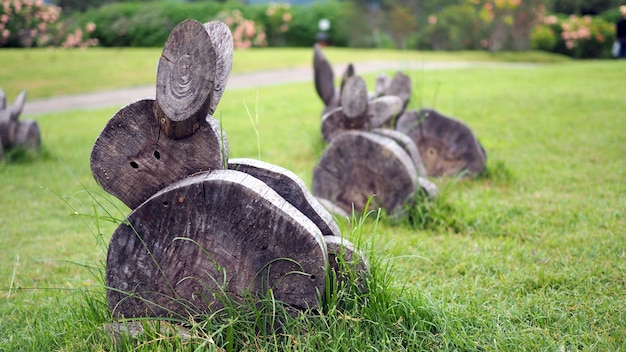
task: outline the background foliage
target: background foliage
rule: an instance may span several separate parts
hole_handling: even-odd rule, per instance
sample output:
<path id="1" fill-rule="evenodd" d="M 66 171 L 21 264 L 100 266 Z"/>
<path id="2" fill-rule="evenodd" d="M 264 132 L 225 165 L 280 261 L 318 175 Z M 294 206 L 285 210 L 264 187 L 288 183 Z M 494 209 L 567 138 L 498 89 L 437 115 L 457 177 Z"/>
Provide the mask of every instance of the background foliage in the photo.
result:
<path id="1" fill-rule="evenodd" d="M 217 19 L 228 22 L 235 39 L 235 45 L 239 50 L 255 46 L 286 47 L 311 47 L 320 35 L 319 21 L 327 18 L 332 26 L 325 34 L 330 45 L 362 48 L 390 48 L 432 50 L 459 50 L 518 51 L 536 49 L 563 54 L 577 58 L 593 58 L 610 57 L 610 49 L 615 39 L 614 24 L 619 16 L 617 8 L 621 0 L 597 0 L 593 1 L 565 0 L 420 0 L 324 0 L 295 5 L 277 2 L 247 4 L 243 1 L 207 1 L 140 0 L 128 1 L 96 0 L 87 1 L 57 0 L 57 6 L 45 5 L 39 0 L 5 0 L 0 8 L 0 46 L 11 47 L 56 46 L 91 46 L 97 44 L 106 47 L 161 47 L 176 24 L 189 18 L 204 22 Z"/>

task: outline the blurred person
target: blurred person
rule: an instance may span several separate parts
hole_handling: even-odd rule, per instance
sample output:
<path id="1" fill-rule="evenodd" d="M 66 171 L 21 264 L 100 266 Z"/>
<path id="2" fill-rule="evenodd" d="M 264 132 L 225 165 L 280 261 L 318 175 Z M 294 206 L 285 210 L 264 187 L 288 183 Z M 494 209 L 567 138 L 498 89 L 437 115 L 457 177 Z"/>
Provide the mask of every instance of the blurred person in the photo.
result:
<path id="1" fill-rule="evenodd" d="M 619 43 L 620 47 L 619 54 L 616 56 L 619 58 L 626 58 L 626 4 L 619 7 L 621 15 L 620 19 L 616 22 L 616 39 Z"/>

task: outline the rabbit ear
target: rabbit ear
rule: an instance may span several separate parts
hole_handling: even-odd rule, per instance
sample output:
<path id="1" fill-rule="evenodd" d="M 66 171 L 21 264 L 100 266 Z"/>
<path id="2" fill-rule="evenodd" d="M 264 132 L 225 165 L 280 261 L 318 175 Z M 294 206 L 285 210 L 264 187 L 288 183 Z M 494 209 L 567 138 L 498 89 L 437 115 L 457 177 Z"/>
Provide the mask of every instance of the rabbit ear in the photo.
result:
<path id="1" fill-rule="evenodd" d="M 213 115 L 223 94 L 230 76 L 232 67 L 234 43 L 230 29 L 225 23 L 218 21 L 211 21 L 203 24 L 210 37 L 216 53 L 215 72 L 215 78 L 209 111 L 210 114 Z"/>
<path id="2" fill-rule="evenodd" d="M 334 78 L 334 74 L 330 64 L 322 52 L 319 45 L 315 43 L 314 50 L 314 55 L 313 62 L 315 87 L 317 92 L 322 101 L 327 105 L 331 103 L 335 95 Z"/>
<path id="3" fill-rule="evenodd" d="M 341 78 L 340 91 L 339 95 L 341 96 L 344 86 L 347 80 L 351 77 L 355 75 L 355 71 L 354 67 L 352 63 L 349 63 Z"/>
<path id="4" fill-rule="evenodd" d="M 4 110 L 6 107 L 6 96 L 1 87 L 0 89 L 0 110 Z"/>
<path id="5" fill-rule="evenodd" d="M 209 109 L 217 103 L 213 97 L 216 78 L 216 65 L 217 59 L 216 48 L 209 34 L 202 23 L 192 19 L 186 19 L 174 27 L 164 45 L 162 53 L 158 63 L 157 72 L 156 100 L 154 106 L 155 117 L 166 136 L 173 139 L 182 139 L 188 137 L 197 131 L 206 121 L 207 116 L 213 112 Z"/>
<path id="6" fill-rule="evenodd" d="M 26 90 L 22 90 L 16 98 L 12 106 L 11 111 L 11 118 L 13 121 L 17 121 L 21 113 L 22 113 L 26 98 Z"/>

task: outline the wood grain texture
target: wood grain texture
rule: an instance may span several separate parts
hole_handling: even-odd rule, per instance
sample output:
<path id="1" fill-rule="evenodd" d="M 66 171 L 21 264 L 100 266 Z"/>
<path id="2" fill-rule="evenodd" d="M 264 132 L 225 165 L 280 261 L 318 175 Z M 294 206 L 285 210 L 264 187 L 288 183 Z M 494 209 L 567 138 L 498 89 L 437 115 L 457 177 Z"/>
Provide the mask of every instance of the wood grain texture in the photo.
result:
<path id="1" fill-rule="evenodd" d="M 366 289 L 364 280 L 369 270 L 369 265 L 363 253 L 356 249 L 355 245 L 348 240 L 340 236 L 326 236 L 324 238 L 328 253 L 329 268 L 331 271 L 331 278 L 335 278 L 339 288 L 344 287 L 350 283 L 356 283 L 362 290 Z"/>
<path id="2" fill-rule="evenodd" d="M 41 136 L 39 126 L 35 120 L 22 120 L 17 123 L 17 127 L 15 133 L 14 147 L 22 147 L 30 149 L 35 150 L 39 149 L 41 145 Z"/>
<path id="3" fill-rule="evenodd" d="M 334 73 L 332 67 L 323 53 L 319 45 L 315 43 L 314 48 L 313 64 L 314 76 L 314 82 L 317 93 L 326 106 L 332 105 L 335 98 L 335 92 Z M 338 104 L 338 102 L 334 102 L 334 104 Z"/>
<path id="4" fill-rule="evenodd" d="M 324 140 L 328 143 L 336 136 L 344 132 L 354 130 L 366 131 L 370 129 L 370 125 L 368 115 L 364 114 L 356 118 L 349 118 L 344 114 L 343 107 L 338 107 L 327 112 L 322 116 L 321 131 Z"/>
<path id="5" fill-rule="evenodd" d="M 303 180 L 292 172 L 279 166 L 254 159 L 242 159 L 231 159 L 228 163 L 228 168 L 246 173 L 262 181 L 275 191 L 282 197 L 311 220 L 320 230 L 323 236 L 341 236 L 341 231 L 329 212 L 312 195 L 307 188 Z"/>
<path id="6" fill-rule="evenodd" d="M 346 81 L 341 93 L 341 105 L 344 115 L 349 118 L 357 118 L 362 116 L 366 113 L 368 106 L 368 93 L 366 84 L 364 80 L 361 76 L 351 76 Z"/>
<path id="7" fill-rule="evenodd" d="M 183 317 L 216 311 L 222 306 L 218 297 L 223 294 L 228 295 L 236 300 L 248 293 L 264 297 L 271 287 L 274 298 L 300 309 L 318 307 L 318 292 L 324 292 L 327 261 L 323 236 L 311 221 L 263 182 L 247 174 L 232 170 L 218 170 L 189 177 L 160 191 L 132 212 L 125 223 L 117 228 L 110 242 L 106 267 L 107 303 L 116 317 L 171 316 Z"/>
<path id="8" fill-rule="evenodd" d="M 203 24 L 194 20 L 183 20 L 171 32 L 164 46 L 157 70 L 156 95 L 156 103 L 154 107 L 154 117 L 161 127 L 165 136 L 174 139 L 181 139 L 190 136 L 204 124 L 205 118 L 209 115 L 215 82 L 217 55 L 210 36 Z"/>
<path id="9" fill-rule="evenodd" d="M 161 189 L 181 179 L 198 172 L 223 168 L 228 157 L 228 145 L 226 135 L 222 136 L 218 121 L 210 117 L 206 118 L 205 122 L 197 132 L 185 139 L 175 140 L 165 137 L 153 114 L 154 99 L 144 99 L 130 104 L 119 110 L 108 122 L 95 142 L 91 155 L 91 171 L 97 182 L 108 192 L 115 196 L 132 209 L 137 207 Z"/>
<path id="10" fill-rule="evenodd" d="M 372 133 L 359 131 L 348 131 L 338 135 L 333 139 L 320 159 L 313 172 L 313 194 L 317 197 L 327 199 L 341 208 L 348 213 L 352 213 L 353 206 L 357 214 L 363 212 L 370 197 L 375 194 L 374 202 L 376 206 L 385 209 L 390 215 L 400 210 L 406 199 L 416 191 L 417 177 L 415 166 L 408 155 L 393 139 Z"/>
<path id="11" fill-rule="evenodd" d="M 464 123 L 459 120 L 446 116 L 432 109 L 422 109 L 418 111 L 407 111 L 397 120 L 396 129 L 410 136 L 415 142 L 420 152 L 428 176 L 436 177 L 457 175 L 464 172 L 470 176 L 475 176 L 484 170 L 486 157 L 484 150 L 478 142 L 471 129 Z"/>
<path id="12" fill-rule="evenodd" d="M 215 67 L 215 76 L 213 88 L 213 92 L 210 98 L 209 114 L 213 115 L 222 96 L 227 85 L 228 80 L 232 70 L 234 43 L 231 31 L 227 25 L 220 21 L 211 21 L 204 24 L 204 27 L 211 39 L 216 56 Z"/>
<path id="13" fill-rule="evenodd" d="M 403 102 L 403 109 L 405 109 L 408 104 L 411 97 L 412 91 L 412 85 L 411 78 L 407 75 L 399 71 L 398 70 L 389 83 L 384 91 L 383 95 L 387 95 L 398 96 Z"/>
<path id="14" fill-rule="evenodd" d="M 0 139 L 2 142 L 2 146 L 6 148 L 12 146 L 15 140 L 15 136 L 17 128 L 18 122 L 11 118 L 11 112 L 9 109 L 0 110 Z"/>
<path id="15" fill-rule="evenodd" d="M 394 126 L 397 118 L 404 108 L 404 103 L 400 97 L 390 95 L 386 96 L 381 96 L 369 101 L 367 110 L 368 118 L 370 122 L 371 128 L 385 127 L 390 128 Z"/>

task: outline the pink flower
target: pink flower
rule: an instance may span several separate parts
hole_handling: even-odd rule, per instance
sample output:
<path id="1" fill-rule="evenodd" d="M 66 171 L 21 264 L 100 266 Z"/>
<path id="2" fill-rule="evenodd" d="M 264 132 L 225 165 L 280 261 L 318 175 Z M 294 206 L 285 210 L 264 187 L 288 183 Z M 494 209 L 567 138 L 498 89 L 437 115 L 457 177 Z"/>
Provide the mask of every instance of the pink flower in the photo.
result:
<path id="1" fill-rule="evenodd" d="M 430 15 L 428 18 L 428 23 L 432 25 L 435 25 L 437 22 L 437 17 L 434 15 Z"/>
<path id="2" fill-rule="evenodd" d="M 91 33 L 92 32 L 96 29 L 96 27 L 95 23 L 91 22 L 87 24 L 86 27 L 87 32 Z"/>
<path id="3" fill-rule="evenodd" d="M 291 21 L 292 20 L 292 16 L 291 14 L 287 12 L 288 13 L 283 14 L 282 18 L 284 22 L 288 22 L 287 23 Z"/>

